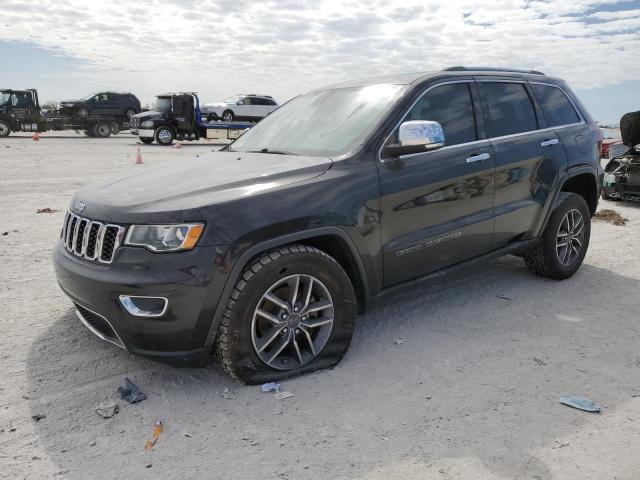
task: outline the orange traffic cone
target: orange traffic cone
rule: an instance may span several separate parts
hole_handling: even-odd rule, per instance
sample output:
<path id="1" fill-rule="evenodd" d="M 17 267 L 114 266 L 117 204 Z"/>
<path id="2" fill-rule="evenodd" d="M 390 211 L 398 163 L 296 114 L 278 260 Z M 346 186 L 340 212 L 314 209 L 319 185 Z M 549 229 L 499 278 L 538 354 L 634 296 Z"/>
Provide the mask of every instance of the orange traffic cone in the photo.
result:
<path id="1" fill-rule="evenodd" d="M 174 148 L 182 148 L 182 146 L 180 142 L 176 142 L 174 146 Z"/>
<path id="2" fill-rule="evenodd" d="M 32 137 L 33 142 L 34 141 L 38 141 L 40 140 L 39 133 L 36 131 Z"/>
<path id="3" fill-rule="evenodd" d="M 140 145 L 138 145 L 137 148 L 137 153 L 136 160 L 135 164 L 143 164 L 143 161 L 140 148 Z"/>

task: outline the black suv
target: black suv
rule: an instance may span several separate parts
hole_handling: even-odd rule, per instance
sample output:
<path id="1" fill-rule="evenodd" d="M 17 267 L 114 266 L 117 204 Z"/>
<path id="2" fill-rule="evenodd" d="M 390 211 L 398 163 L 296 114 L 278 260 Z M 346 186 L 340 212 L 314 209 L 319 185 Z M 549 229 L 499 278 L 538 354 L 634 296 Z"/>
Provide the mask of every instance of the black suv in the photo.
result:
<path id="1" fill-rule="evenodd" d="M 131 93 L 107 92 L 100 92 L 98 93 L 92 93 L 78 100 L 64 100 L 60 101 L 59 109 L 61 113 L 68 114 L 74 117 L 83 118 L 99 115 L 120 116 L 129 118 L 134 115 L 141 112 L 141 104 L 137 97 Z"/>
<path id="2" fill-rule="evenodd" d="M 95 334 L 132 352 L 181 365 L 204 365 L 216 350 L 227 372 L 243 382 L 256 383 L 327 367 L 339 361 L 349 346 L 357 313 L 410 286 L 477 261 L 508 254 L 521 256 L 534 273 L 557 279 L 569 278 L 581 265 L 589 243 L 591 217 L 596 209 L 603 174 L 598 162 L 600 130 L 564 82 L 537 72 L 456 67 L 436 73 L 400 76 L 344 84 L 299 95 L 267 117 L 222 151 L 200 156 L 195 162 L 176 162 L 116 181 L 105 181 L 82 189 L 71 202 L 54 255 L 58 283 L 75 304 L 79 319 Z"/>

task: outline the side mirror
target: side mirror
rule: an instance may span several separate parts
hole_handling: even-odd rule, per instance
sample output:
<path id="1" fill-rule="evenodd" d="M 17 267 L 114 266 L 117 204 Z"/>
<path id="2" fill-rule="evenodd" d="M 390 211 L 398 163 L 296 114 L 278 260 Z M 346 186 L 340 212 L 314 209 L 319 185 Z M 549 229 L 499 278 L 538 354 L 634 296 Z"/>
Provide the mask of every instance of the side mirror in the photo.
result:
<path id="1" fill-rule="evenodd" d="M 393 143 L 384 147 L 383 152 L 386 157 L 396 157 L 409 154 L 420 153 L 439 148 L 445 145 L 445 136 L 441 125 L 437 121 L 416 120 L 403 122 L 399 128 L 397 138 L 397 143 Z"/>

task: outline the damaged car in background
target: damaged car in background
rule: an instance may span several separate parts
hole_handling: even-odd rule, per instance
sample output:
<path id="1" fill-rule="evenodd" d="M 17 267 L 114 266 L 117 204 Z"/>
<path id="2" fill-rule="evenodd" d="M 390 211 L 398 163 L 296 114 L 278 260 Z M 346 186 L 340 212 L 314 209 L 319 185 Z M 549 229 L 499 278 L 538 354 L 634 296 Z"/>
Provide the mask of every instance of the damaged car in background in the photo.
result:
<path id="1" fill-rule="evenodd" d="M 605 172 L 602 190 L 602 197 L 606 199 L 617 199 L 635 201 L 640 202 L 640 111 L 624 114 L 620 121 L 620 128 L 622 137 L 622 141 L 628 148 L 625 153 L 610 160 L 605 167 Z"/>

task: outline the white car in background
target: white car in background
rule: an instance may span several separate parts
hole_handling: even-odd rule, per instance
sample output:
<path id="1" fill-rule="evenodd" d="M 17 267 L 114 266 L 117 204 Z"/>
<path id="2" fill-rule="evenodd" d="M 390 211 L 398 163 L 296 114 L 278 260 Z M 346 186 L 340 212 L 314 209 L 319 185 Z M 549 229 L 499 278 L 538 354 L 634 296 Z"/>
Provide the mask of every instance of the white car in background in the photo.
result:
<path id="1" fill-rule="evenodd" d="M 231 122 L 236 120 L 253 121 L 257 121 L 265 117 L 279 106 L 272 96 L 251 94 L 238 94 L 238 95 L 228 98 L 222 102 L 216 103 L 204 104 L 201 110 L 204 118 L 208 120 L 221 120 L 227 122 Z"/>

